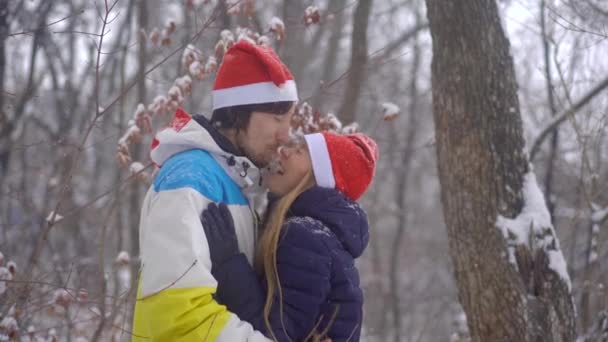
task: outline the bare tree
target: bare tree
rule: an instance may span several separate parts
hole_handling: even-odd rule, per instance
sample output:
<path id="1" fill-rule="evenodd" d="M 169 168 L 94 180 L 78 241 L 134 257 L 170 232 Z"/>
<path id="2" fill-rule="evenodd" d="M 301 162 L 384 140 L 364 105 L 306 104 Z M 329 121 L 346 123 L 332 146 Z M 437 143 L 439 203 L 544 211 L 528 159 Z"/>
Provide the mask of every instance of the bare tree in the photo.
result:
<path id="1" fill-rule="evenodd" d="M 515 223 L 523 209 L 540 211 L 534 215 L 549 216 L 533 174 L 525 152 L 515 75 L 509 42 L 502 29 L 495 1 L 426 0 L 433 44 L 432 83 L 437 155 L 443 209 L 460 300 L 468 319 L 468 325 L 473 341 L 575 341 L 574 312 L 566 268 L 555 267 L 556 261 L 565 264 L 551 222 L 526 222 L 523 227 L 501 226 L 499 219 Z M 542 208 L 531 208 L 532 203 Z"/>

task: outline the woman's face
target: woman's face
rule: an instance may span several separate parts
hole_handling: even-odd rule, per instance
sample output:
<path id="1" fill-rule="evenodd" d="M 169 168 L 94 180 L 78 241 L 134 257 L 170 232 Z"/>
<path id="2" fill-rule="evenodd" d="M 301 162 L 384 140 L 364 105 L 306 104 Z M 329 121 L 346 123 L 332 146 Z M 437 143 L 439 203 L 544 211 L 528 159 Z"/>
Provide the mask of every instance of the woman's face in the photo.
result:
<path id="1" fill-rule="evenodd" d="M 278 158 L 276 168 L 264 177 L 264 184 L 269 190 L 272 193 L 279 196 L 283 196 L 296 187 L 301 180 L 305 177 L 308 172 L 312 172 L 312 164 L 309 152 L 305 143 L 302 142 L 280 147 L 278 153 Z"/>

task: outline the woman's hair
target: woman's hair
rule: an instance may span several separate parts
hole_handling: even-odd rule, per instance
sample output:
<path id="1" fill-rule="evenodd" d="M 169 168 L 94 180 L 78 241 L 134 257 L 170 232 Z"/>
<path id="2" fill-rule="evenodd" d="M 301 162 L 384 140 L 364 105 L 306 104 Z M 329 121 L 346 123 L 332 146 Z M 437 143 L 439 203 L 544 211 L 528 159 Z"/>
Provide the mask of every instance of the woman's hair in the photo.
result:
<path id="1" fill-rule="evenodd" d="M 252 112 L 262 112 L 274 114 L 285 114 L 290 110 L 294 103 L 291 101 L 281 101 L 279 102 L 275 102 L 256 104 L 240 105 L 215 109 L 212 113 L 211 122 L 216 128 L 230 129 L 243 130 L 247 128 Z"/>
<path id="2" fill-rule="evenodd" d="M 289 209 L 297 197 L 303 192 L 314 184 L 314 179 L 312 171 L 308 171 L 301 181 L 290 191 L 275 202 L 270 209 L 267 221 L 261 237 L 259 247 L 256 256 L 256 269 L 265 276 L 268 286 L 268 290 L 263 313 L 265 323 L 269 333 L 276 339 L 269 320 L 270 313 L 276 292 L 278 296 L 281 316 L 281 322 L 284 330 L 283 318 L 282 295 L 277 268 L 277 251 L 282 227 Z"/>

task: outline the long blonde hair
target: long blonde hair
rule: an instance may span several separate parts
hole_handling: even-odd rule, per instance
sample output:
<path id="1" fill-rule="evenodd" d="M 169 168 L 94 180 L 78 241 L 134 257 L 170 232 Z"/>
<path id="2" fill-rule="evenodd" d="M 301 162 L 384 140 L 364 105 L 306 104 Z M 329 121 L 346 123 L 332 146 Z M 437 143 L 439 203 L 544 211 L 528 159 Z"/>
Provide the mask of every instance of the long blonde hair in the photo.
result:
<path id="1" fill-rule="evenodd" d="M 269 318 L 275 294 L 276 291 L 279 299 L 281 323 L 285 331 L 283 319 L 282 291 L 280 285 L 277 269 L 277 250 L 282 227 L 289 209 L 297 197 L 315 183 L 312 171 L 308 171 L 302 179 L 293 189 L 276 201 L 270 209 L 267 221 L 261 237 L 255 261 L 256 269 L 266 277 L 268 290 L 263 313 L 266 326 L 275 341 L 276 339 L 270 323 Z"/>

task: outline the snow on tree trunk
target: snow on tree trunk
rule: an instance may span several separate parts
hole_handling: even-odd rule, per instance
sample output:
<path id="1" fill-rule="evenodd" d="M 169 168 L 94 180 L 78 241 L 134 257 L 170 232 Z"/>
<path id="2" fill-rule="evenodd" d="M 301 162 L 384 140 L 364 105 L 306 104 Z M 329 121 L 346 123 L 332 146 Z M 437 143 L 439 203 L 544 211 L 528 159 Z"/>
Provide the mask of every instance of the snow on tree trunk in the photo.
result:
<path id="1" fill-rule="evenodd" d="M 443 209 L 460 300 L 466 314 L 472 341 L 575 341 L 574 312 L 569 280 L 564 261 L 546 206 L 525 152 L 516 81 L 509 43 L 503 31 L 495 2 L 483 0 L 426 0 L 433 42 L 432 87 L 438 165 Z"/>

